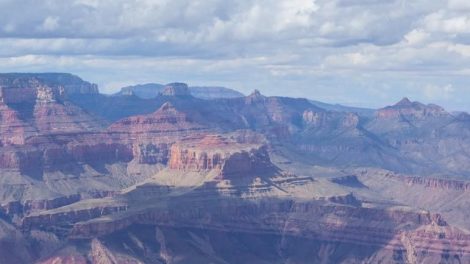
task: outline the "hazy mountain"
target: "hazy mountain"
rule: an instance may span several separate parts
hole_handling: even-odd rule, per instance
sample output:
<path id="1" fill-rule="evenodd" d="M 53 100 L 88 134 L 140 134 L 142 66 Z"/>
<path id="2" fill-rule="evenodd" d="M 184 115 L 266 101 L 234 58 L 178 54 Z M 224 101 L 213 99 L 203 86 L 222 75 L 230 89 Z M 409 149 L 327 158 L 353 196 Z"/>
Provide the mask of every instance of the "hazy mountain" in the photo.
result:
<path id="1" fill-rule="evenodd" d="M 330 111 L 347 112 L 357 113 L 364 116 L 373 116 L 375 109 L 356 107 L 346 106 L 339 104 L 330 104 L 314 100 L 310 100 L 312 104 Z"/>
<path id="2" fill-rule="evenodd" d="M 239 97 L 243 97 L 243 94 L 235 90 L 223 87 L 197 86 L 189 87 L 191 95 L 198 98 L 205 99 L 231 98 Z M 164 89 L 165 85 L 153 83 L 149 83 L 147 84 L 139 84 L 137 85 L 124 87 L 117 93 L 114 95 L 135 95 L 141 98 L 146 99 L 150 99 L 155 97 L 159 95 Z"/>

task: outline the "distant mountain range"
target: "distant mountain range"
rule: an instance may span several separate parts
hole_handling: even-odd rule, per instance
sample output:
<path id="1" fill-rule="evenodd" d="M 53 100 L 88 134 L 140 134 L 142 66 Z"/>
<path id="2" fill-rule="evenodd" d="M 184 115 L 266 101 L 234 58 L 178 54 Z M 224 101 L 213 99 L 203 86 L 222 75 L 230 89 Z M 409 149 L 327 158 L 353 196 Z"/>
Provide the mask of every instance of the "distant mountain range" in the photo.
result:
<path id="1" fill-rule="evenodd" d="M 197 86 L 193 87 L 189 87 L 190 93 L 195 97 L 203 99 L 231 98 L 241 97 L 245 96 L 243 94 L 235 90 L 223 87 L 206 87 Z M 144 99 L 154 98 L 160 94 L 164 90 L 165 85 L 154 83 L 148 83 L 146 84 L 139 84 L 137 85 L 124 87 L 117 93 L 114 95 L 134 95 Z"/>
<path id="2" fill-rule="evenodd" d="M 470 256 L 470 115 L 464 112 L 452 113 L 437 105 L 415 102 L 405 98 L 395 104 L 374 110 L 326 104 L 306 99 L 263 95 L 258 90 L 245 97 L 227 88 L 189 87 L 185 83 L 151 84 L 124 88 L 116 95 L 100 94 L 96 85 L 68 73 L 20 74 L 0 74 L 0 263 L 469 263 Z"/>
<path id="3" fill-rule="evenodd" d="M 203 99 L 214 99 L 231 98 L 244 97 L 245 95 L 233 89 L 223 87 L 201 86 L 190 86 L 189 89 L 192 96 Z M 149 99 L 157 97 L 164 89 L 166 85 L 155 83 L 148 83 L 146 84 L 138 84 L 121 88 L 120 91 L 114 94 L 115 96 L 134 95 L 143 99 Z M 338 104 L 330 104 L 318 101 L 311 100 L 311 103 L 317 106 L 328 110 L 342 112 L 353 112 L 360 113 L 364 115 L 372 115 L 375 111 L 374 109 L 355 107 L 351 107 Z"/>

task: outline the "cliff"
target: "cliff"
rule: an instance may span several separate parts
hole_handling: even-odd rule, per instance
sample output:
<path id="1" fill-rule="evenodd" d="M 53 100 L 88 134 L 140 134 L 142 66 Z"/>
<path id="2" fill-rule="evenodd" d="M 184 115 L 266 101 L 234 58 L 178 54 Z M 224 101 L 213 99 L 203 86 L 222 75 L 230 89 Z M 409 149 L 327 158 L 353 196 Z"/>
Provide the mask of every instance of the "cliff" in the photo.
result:
<path id="1" fill-rule="evenodd" d="M 170 83 L 165 86 L 160 94 L 160 95 L 165 96 L 191 96 L 191 94 L 187 84 L 183 83 Z"/>
<path id="2" fill-rule="evenodd" d="M 169 168 L 174 170 L 191 171 L 203 171 L 216 170 L 220 171 L 220 178 L 241 177 L 252 175 L 259 173 L 271 173 L 275 166 L 271 163 L 266 146 L 253 144 L 245 144 L 236 142 L 234 139 L 225 138 L 220 135 L 208 135 L 199 141 L 184 143 L 177 143 L 172 146 L 170 151 Z"/>
<path id="3" fill-rule="evenodd" d="M 78 77 L 70 74 L 60 73 L 29 74 L 27 73 L 7 73 L 5 74 L 0 74 L 0 100 L 6 103 L 11 103 L 32 102 L 38 100 L 63 100 L 67 95 L 82 94 L 98 94 L 98 89 L 97 85 L 84 81 Z"/>
<path id="4" fill-rule="evenodd" d="M 194 131 L 204 130 L 205 127 L 195 122 L 185 113 L 181 112 L 174 107 L 171 103 L 167 102 L 162 105 L 158 110 L 150 114 L 130 117 L 118 121 L 112 124 L 108 129 L 111 133 L 122 133 L 131 134 L 137 136 L 144 136 L 154 133 L 166 134 L 164 136 L 189 134 Z"/>

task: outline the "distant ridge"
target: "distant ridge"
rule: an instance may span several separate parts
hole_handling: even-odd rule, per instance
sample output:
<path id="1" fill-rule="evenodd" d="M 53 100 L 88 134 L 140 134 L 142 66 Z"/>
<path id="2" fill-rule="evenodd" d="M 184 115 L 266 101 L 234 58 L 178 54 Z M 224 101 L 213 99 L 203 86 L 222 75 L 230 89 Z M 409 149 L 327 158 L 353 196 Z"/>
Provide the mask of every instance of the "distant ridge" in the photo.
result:
<path id="1" fill-rule="evenodd" d="M 230 98 L 243 97 L 243 94 L 235 90 L 223 87 L 201 86 L 194 86 L 188 88 L 192 96 L 202 99 L 213 99 Z M 155 83 L 148 83 L 146 84 L 139 84 L 131 86 L 123 87 L 118 93 L 114 94 L 115 96 L 132 95 L 145 99 L 150 99 L 155 97 L 162 93 L 166 85 Z"/>
<path id="2" fill-rule="evenodd" d="M 339 104 L 330 104 L 314 100 L 310 100 L 310 104 L 311 103 L 316 106 L 322 108 L 326 110 L 338 112 L 350 112 L 357 113 L 364 116 L 373 116 L 375 112 L 375 109 L 358 107 L 347 106 Z"/>

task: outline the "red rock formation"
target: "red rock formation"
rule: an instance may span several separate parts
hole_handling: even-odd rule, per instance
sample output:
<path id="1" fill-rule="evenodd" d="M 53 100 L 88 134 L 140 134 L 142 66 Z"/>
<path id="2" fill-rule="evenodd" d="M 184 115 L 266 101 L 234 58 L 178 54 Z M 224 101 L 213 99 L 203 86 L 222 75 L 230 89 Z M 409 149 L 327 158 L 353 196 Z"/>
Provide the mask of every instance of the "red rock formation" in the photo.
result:
<path id="1" fill-rule="evenodd" d="M 169 156 L 169 149 L 172 144 L 181 140 L 196 138 L 200 138 L 207 133 L 208 128 L 193 121 L 186 114 L 179 111 L 170 103 L 164 103 L 158 110 L 151 114 L 131 117 L 116 122 L 108 128 L 109 133 L 119 142 L 131 146 L 134 158 L 140 163 L 154 164 L 159 163 L 167 164 Z"/>
<path id="2" fill-rule="evenodd" d="M 97 85 L 84 81 L 78 77 L 70 74 L 62 73 L 45 73 L 43 74 L 13 73 L 7 74 L 0 74 L 0 96 L 6 103 L 16 103 L 24 101 L 31 101 L 37 97 L 39 87 L 43 88 L 47 87 L 49 91 L 56 95 L 60 94 L 62 98 L 67 95 L 80 94 L 98 94 L 98 89 Z"/>
<path id="3" fill-rule="evenodd" d="M 200 141 L 174 144 L 171 148 L 169 163 L 168 165 L 170 169 L 188 171 L 206 171 L 215 169 L 220 171 L 220 178 L 229 178 L 235 176 L 248 176 L 258 173 L 271 172 L 274 167 L 271 162 L 265 146 L 253 144 L 242 144 L 219 135 L 208 135 Z"/>
<path id="4" fill-rule="evenodd" d="M 15 111 L 2 102 L 0 102 L 0 146 L 11 145 L 21 145 L 25 143 L 26 138 L 36 134 L 36 130 L 32 126 L 20 119 L 18 112 Z"/>
<path id="5" fill-rule="evenodd" d="M 62 103 L 58 103 L 53 100 L 49 101 L 46 100 L 36 103 L 33 111 L 33 115 L 35 126 L 42 133 L 68 133 L 73 132 L 96 131 L 101 128 L 101 124 L 96 119 L 89 115 L 81 109 L 67 102 Z"/>
<path id="6" fill-rule="evenodd" d="M 158 110 L 151 114 L 147 115 L 135 116 L 118 121 L 111 125 L 108 130 L 113 133 L 123 133 L 130 134 L 140 139 L 151 134 L 160 133 L 166 136 L 176 135 L 181 136 L 189 134 L 193 132 L 206 129 L 205 127 L 192 121 L 186 114 L 179 111 L 169 102 L 162 105 Z"/>

